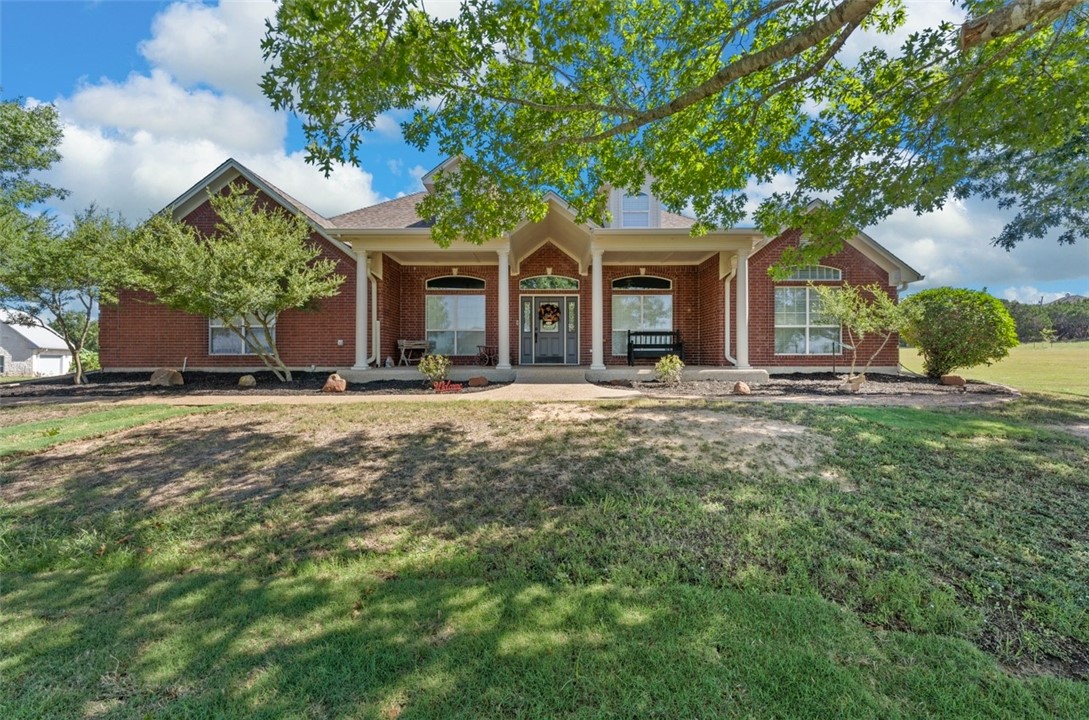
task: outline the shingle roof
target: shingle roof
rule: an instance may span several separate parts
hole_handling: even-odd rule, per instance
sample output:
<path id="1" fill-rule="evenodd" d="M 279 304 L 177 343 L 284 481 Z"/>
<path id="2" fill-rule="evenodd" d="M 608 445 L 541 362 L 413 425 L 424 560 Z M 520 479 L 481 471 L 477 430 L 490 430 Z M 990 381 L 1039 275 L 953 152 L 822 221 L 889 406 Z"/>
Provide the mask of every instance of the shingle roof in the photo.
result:
<path id="1" fill-rule="evenodd" d="M 21 336 L 32 346 L 44 350 L 67 350 L 68 348 L 61 336 L 50 329 L 39 326 L 30 326 L 18 325 L 11 322 L 11 316 L 4 311 L 0 311 L 0 322 L 6 324 L 15 333 Z"/>
<path id="2" fill-rule="evenodd" d="M 285 201 L 292 205 L 301 213 L 321 227 L 325 229 L 331 229 L 336 227 L 331 221 L 318 213 L 273 184 L 263 177 L 246 167 L 246 170 L 263 183 L 270 189 L 281 196 Z"/>
<path id="3" fill-rule="evenodd" d="M 679 214 L 662 209 L 660 213 L 660 226 L 663 228 L 689 228 L 695 223 L 695 219 Z"/>
<path id="4" fill-rule="evenodd" d="M 426 193 L 422 191 L 336 216 L 331 219 L 334 227 L 345 229 L 353 228 L 426 228 L 432 225 L 431 221 L 420 218 L 416 211 L 415 206 Z"/>

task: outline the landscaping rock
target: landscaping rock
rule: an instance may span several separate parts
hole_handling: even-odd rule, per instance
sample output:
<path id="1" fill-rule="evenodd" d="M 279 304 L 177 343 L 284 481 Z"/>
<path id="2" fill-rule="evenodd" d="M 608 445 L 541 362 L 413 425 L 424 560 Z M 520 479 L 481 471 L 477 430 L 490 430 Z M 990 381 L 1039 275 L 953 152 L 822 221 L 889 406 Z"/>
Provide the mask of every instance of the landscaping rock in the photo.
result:
<path id="1" fill-rule="evenodd" d="M 940 381 L 942 385 L 962 387 L 966 385 L 966 381 L 962 376 L 950 374 L 940 376 Z"/>
<path id="2" fill-rule="evenodd" d="M 172 386 L 180 386 L 184 385 L 184 379 L 181 373 L 175 369 L 165 368 L 159 368 L 152 373 L 149 381 L 150 385 L 167 387 Z"/>
<path id="3" fill-rule="evenodd" d="M 346 391 L 347 387 L 347 381 L 336 373 L 332 373 L 326 381 L 322 389 L 322 392 L 330 392 L 341 393 Z"/>
<path id="4" fill-rule="evenodd" d="M 742 381 L 738 381 L 734 384 L 732 392 L 735 394 L 746 395 L 751 395 L 751 390 L 750 386 L 746 383 Z"/>
<path id="5" fill-rule="evenodd" d="M 471 387 L 483 387 L 489 385 L 489 381 L 486 377 L 480 376 L 475 376 L 468 379 L 467 384 Z"/>
<path id="6" fill-rule="evenodd" d="M 257 383 L 256 378 L 252 375 L 244 375 L 239 378 L 238 387 L 243 388 L 251 388 L 256 387 Z"/>

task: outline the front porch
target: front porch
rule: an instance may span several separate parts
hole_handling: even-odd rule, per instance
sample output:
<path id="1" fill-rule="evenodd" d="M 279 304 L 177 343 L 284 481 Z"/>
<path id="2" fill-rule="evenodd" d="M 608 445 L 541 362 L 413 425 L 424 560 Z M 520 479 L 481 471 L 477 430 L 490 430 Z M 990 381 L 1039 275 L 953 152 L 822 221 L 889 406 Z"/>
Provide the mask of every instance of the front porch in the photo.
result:
<path id="1" fill-rule="evenodd" d="M 712 232 L 695 238 L 684 228 L 606 228 L 580 223 L 556 201 L 544 221 L 524 224 L 505 236 L 480 245 L 456 242 L 445 248 L 435 245 L 427 228 L 342 230 L 336 233 L 357 257 L 355 372 L 387 377 L 384 360 L 401 361 L 397 342 L 430 343 L 432 351 L 452 358 L 457 378 L 486 373 L 470 367 L 480 346 L 494 348 L 495 373 L 511 373 L 516 367 L 541 366 L 590 369 L 594 379 L 629 379 L 652 376 L 648 364 L 626 368 L 627 350 L 624 339 L 628 330 L 673 331 L 684 344 L 686 363 L 717 370 L 749 371 L 749 257 L 760 234 L 748 229 Z M 740 374 L 738 379 L 766 377 Z"/>
<path id="2" fill-rule="evenodd" d="M 598 370 L 575 366 L 515 366 L 509 369 L 473 366 L 455 366 L 450 369 L 449 379 L 455 382 L 466 382 L 469 378 L 480 376 L 497 383 L 546 384 L 571 384 L 585 382 L 608 382 L 613 380 L 650 381 L 654 379 L 653 368 L 644 366 L 635 367 L 617 366 Z M 711 380 L 753 383 L 766 383 L 769 378 L 767 370 L 751 368 L 746 369 L 712 366 L 686 366 L 681 380 Z M 422 376 L 416 367 L 382 367 L 363 370 L 348 368 L 338 370 L 339 374 L 350 382 L 361 383 L 391 380 L 423 380 Z"/>

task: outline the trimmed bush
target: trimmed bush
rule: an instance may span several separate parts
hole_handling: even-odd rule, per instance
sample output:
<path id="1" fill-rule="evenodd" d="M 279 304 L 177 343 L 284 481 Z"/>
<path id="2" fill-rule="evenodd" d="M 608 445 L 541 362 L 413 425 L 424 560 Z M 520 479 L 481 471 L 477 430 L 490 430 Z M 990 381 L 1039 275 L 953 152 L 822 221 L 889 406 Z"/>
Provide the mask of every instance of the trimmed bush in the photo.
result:
<path id="1" fill-rule="evenodd" d="M 956 369 L 988 364 L 1007 356 L 1010 349 L 1018 344 L 1014 320 L 1001 301 L 985 292 L 954 288 L 936 288 L 923 291 L 902 301 L 901 305 L 906 315 L 906 324 L 901 334 L 907 342 L 917 348 L 923 361 L 924 370 L 929 377 L 939 377 Z"/>
<path id="2" fill-rule="evenodd" d="M 660 358 L 656 364 L 654 370 L 654 374 L 657 381 L 665 384 L 674 385 L 679 382 L 685 365 L 681 359 L 675 354 L 670 354 Z"/>
<path id="3" fill-rule="evenodd" d="M 418 368 L 420 372 L 428 378 L 433 384 L 445 380 L 449 369 L 452 363 L 448 357 L 440 354 L 429 354 L 421 358 Z"/>

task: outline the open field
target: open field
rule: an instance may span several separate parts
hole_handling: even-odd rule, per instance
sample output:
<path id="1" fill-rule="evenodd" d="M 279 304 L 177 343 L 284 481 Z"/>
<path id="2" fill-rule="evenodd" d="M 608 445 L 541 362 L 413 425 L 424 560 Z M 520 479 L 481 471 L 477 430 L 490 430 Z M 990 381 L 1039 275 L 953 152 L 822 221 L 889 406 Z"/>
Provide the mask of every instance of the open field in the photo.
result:
<path id="1" fill-rule="evenodd" d="M 1089 341 L 1024 344 L 1012 349 L 1009 356 L 990 366 L 982 366 L 955 371 L 967 378 L 1012 386 L 1024 391 L 1046 392 L 1089 397 Z M 902 348 L 900 352 L 901 362 L 907 369 L 922 373 L 922 363 L 915 349 Z"/>
<path id="2" fill-rule="evenodd" d="M 1089 438 L 1089 409 L 1081 399 L 1031 398 L 973 411 L 810 407 L 650 400 L 593 404 L 445 403 L 223 408 L 183 417 L 145 419 L 147 424 L 0 460 L 5 502 L 1 507 L 0 716 L 5 718 L 150 716 L 370 718 L 589 717 L 736 718 L 1089 718 Z M 48 406 L 50 423 L 92 422 L 104 406 Z M 32 408 L 0 408 L 5 435 L 42 421 Z"/>

